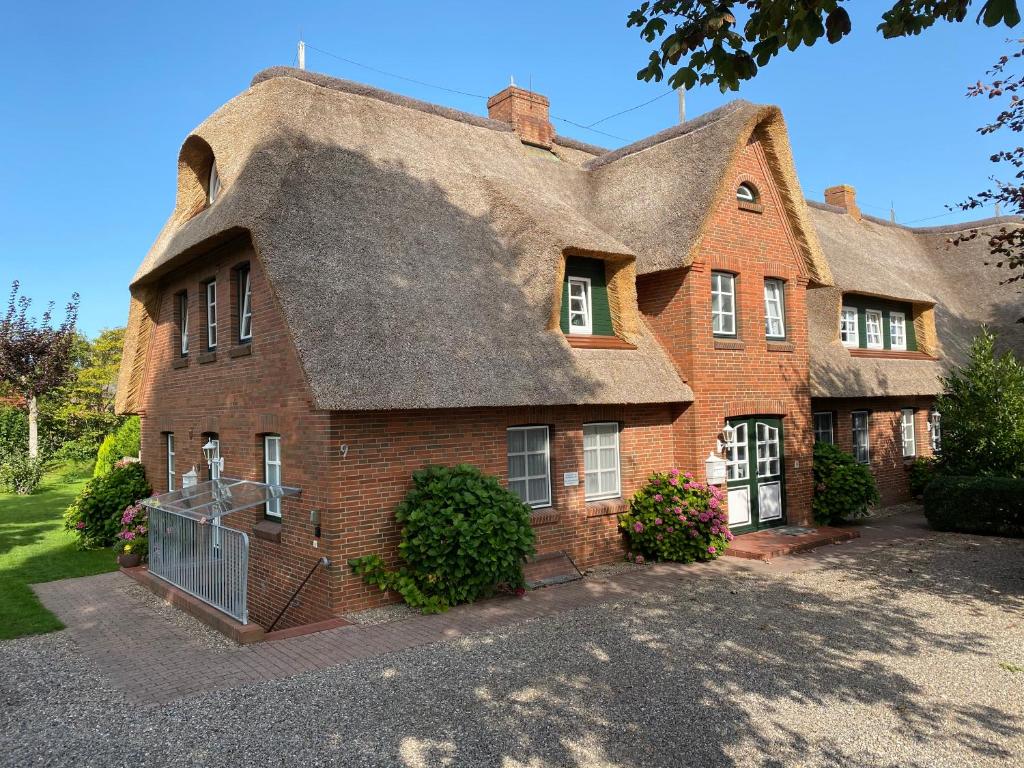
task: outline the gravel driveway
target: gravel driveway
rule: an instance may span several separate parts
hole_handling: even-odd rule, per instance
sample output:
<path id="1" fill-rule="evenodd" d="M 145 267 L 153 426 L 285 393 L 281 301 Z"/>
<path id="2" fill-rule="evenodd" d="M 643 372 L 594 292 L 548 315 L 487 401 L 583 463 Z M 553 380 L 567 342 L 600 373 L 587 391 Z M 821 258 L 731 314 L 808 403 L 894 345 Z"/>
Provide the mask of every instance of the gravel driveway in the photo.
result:
<path id="1" fill-rule="evenodd" d="M 63 633 L 0 643 L 0 766 L 466 766 L 793 766 L 1021 766 L 1024 760 L 1024 542 L 932 533 L 918 539 L 839 546 L 780 570 L 703 574 L 680 578 L 678 588 L 526 622 L 511 629 L 406 651 L 282 680 L 145 707 L 129 706 Z"/>

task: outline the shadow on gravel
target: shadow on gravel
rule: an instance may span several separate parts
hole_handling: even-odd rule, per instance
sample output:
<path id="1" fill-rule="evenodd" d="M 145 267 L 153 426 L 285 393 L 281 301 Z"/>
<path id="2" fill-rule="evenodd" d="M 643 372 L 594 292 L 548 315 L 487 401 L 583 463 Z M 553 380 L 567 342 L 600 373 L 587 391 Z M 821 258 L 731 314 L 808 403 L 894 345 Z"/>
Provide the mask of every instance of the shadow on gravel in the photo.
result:
<path id="1" fill-rule="evenodd" d="M 652 597 L 528 624 L 511 633 L 467 640 L 438 654 L 423 667 L 405 653 L 384 670 L 378 695 L 368 702 L 352 690 L 367 727 L 376 722 L 399 723 L 382 746 L 390 759 L 401 765 L 484 764 L 511 766 L 570 765 L 734 765 L 729 748 L 737 745 L 760 766 L 790 765 L 796 757 L 815 765 L 935 766 L 926 748 L 941 740 L 940 755 L 953 746 L 983 759 L 1010 759 L 1008 744 L 1024 734 L 1017 715 L 991 707 L 942 701 L 900 671 L 901 662 L 947 651 L 970 655 L 990 653 L 986 636 L 970 631 L 939 631 L 929 626 L 930 613 L 899 602 L 900 593 L 922 590 L 944 596 L 942 586 L 903 568 L 904 549 L 897 565 L 888 551 L 852 553 L 836 594 L 744 574 L 727 581 L 718 574 L 680 577 L 676 597 Z M 954 584 L 958 604 L 993 600 L 985 584 L 1001 581 L 977 568 L 956 542 L 935 556 L 942 562 L 934 581 Z M 895 731 L 868 735 L 878 751 L 850 753 L 848 737 L 871 727 L 848 716 L 853 705 L 881 706 L 896 724 Z M 897 755 L 886 744 L 916 745 Z M 343 744 L 347 733 L 341 728 L 334 735 Z"/>

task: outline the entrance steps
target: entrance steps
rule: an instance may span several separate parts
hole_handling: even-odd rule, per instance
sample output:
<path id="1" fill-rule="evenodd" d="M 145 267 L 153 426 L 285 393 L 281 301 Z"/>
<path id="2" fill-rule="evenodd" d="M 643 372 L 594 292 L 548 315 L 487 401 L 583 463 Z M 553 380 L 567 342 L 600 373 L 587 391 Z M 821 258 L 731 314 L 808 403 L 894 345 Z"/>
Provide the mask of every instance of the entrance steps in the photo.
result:
<path id="1" fill-rule="evenodd" d="M 859 538 L 860 534 L 856 530 L 826 526 L 812 527 L 783 526 L 781 527 L 737 535 L 725 552 L 725 556 L 729 556 L 768 562 L 774 558 L 806 551 L 823 545 L 834 544 Z"/>

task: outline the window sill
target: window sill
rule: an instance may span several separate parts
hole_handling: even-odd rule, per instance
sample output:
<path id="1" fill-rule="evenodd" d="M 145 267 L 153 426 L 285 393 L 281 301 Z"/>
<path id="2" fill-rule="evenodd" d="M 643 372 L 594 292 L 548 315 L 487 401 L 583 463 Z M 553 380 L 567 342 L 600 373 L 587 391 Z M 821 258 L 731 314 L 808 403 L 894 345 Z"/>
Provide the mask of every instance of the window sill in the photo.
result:
<path id="1" fill-rule="evenodd" d="M 620 497 L 616 498 L 591 501 L 586 503 L 585 509 L 586 517 L 591 518 L 606 516 L 617 515 L 627 511 L 627 503 Z"/>
<path id="2" fill-rule="evenodd" d="M 764 205 L 760 203 L 743 201 L 737 201 L 738 209 L 741 210 L 760 214 L 764 212 Z"/>
<path id="3" fill-rule="evenodd" d="M 883 359 L 922 360 L 932 361 L 939 359 L 922 351 L 908 351 L 858 348 L 848 348 L 849 352 L 852 357 Z"/>
<path id="4" fill-rule="evenodd" d="M 770 352 L 786 352 L 791 353 L 796 351 L 796 345 L 792 342 L 781 340 L 767 340 L 767 350 Z"/>
<path id="5" fill-rule="evenodd" d="M 276 543 L 280 543 L 282 524 L 274 520 L 266 519 L 255 524 L 253 530 L 254 536 L 259 539 Z"/>
<path id="6" fill-rule="evenodd" d="M 229 357 L 233 358 L 237 358 L 249 356 L 252 354 L 252 347 L 251 343 L 243 343 L 230 349 Z"/>
<path id="7" fill-rule="evenodd" d="M 580 349 L 610 349 L 635 350 L 636 346 L 616 336 L 573 334 L 567 334 L 565 335 L 570 347 Z"/>
<path id="8" fill-rule="evenodd" d="M 178 369 L 187 368 L 189 365 L 189 358 L 186 356 L 180 356 L 173 359 L 171 365 L 172 369 Z"/>
<path id="9" fill-rule="evenodd" d="M 217 358 L 216 350 L 213 350 L 201 353 L 197 357 L 198 363 L 201 364 L 215 362 Z"/>
<path id="10" fill-rule="evenodd" d="M 739 339 L 719 338 L 714 338 L 714 349 L 719 350 L 728 350 L 741 351 L 745 349 L 745 343 Z"/>
<path id="11" fill-rule="evenodd" d="M 556 522 L 559 518 L 559 512 L 553 508 L 542 508 L 531 511 L 530 516 L 530 522 L 531 526 L 537 526 L 549 524 Z"/>

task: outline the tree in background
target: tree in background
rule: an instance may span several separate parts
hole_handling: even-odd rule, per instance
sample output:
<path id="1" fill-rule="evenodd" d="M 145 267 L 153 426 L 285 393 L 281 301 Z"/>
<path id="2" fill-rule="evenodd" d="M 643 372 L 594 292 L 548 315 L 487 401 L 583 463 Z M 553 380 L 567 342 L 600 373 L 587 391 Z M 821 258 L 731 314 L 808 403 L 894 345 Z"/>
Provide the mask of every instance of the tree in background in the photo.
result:
<path id="1" fill-rule="evenodd" d="M 970 363 L 953 371 L 944 380 L 945 393 L 938 398 L 936 404 L 941 416 L 942 439 L 941 470 L 950 475 L 987 475 L 1009 477 L 1024 477 L 1024 365 L 1009 351 L 998 357 L 995 352 L 995 336 L 985 328 L 972 343 Z"/>
<path id="2" fill-rule="evenodd" d="M 75 328 L 80 297 L 76 292 L 67 305 L 64 322 L 55 327 L 52 323 L 54 303 L 50 302 L 40 321 L 27 316 L 32 301 L 24 296 L 18 297 L 20 282 L 14 281 L 10 292 L 8 309 L 0 325 L 0 380 L 23 399 L 28 411 L 29 432 L 28 437 L 28 455 L 33 460 L 38 457 L 38 406 L 40 398 L 65 384 L 73 374 L 75 343 L 77 339 Z"/>
<path id="3" fill-rule="evenodd" d="M 114 413 L 114 399 L 125 328 L 103 329 L 92 342 L 79 334 L 75 347 L 74 376 L 66 383 L 43 399 L 40 406 L 45 439 L 55 449 L 60 447 L 66 458 L 84 458 L 94 456 L 97 447 L 106 436 L 114 432 L 123 420 Z"/>

